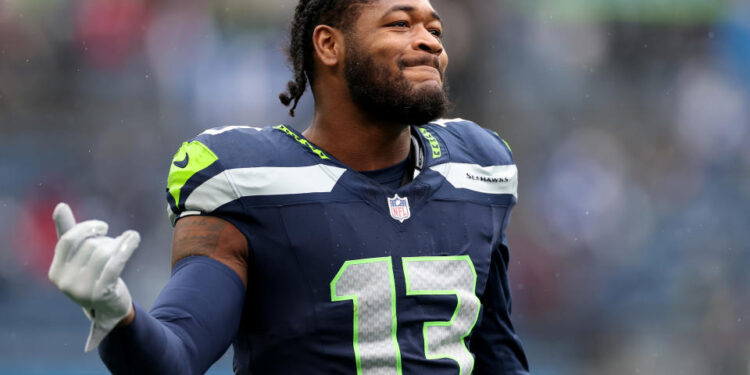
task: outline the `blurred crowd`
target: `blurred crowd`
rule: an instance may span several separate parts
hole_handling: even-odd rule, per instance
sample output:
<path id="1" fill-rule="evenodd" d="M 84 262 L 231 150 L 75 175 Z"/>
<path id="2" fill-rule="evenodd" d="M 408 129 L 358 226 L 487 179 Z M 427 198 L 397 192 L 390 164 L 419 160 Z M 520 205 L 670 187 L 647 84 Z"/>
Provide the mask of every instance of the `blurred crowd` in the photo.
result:
<path id="1" fill-rule="evenodd" d="M 450 117 L 464 117 L 498 131 L 512 146 L 521 177 L 519 197 L 509 232 L 514 321 L 526 346 L 534 374 L 750 374 L 750 76 L 750 3 L 737 0 L 600 0 L 594 1 L 432 0 L 445 21 L 446 44 L 451 60 L 448 72 L 454 108 Z M 81 219 L 97 218 L 109 221 L 112 235 L 133 227 L 144 239 L 124 275 L 136 300 L 148 308 L 169 276 L 171 230 L 166 214 L 165 183 L 171 157 L 181 143 L 208 127 L 241 124 L 260 126 L 284 123 L 303 130 L 312 115 L 311 96 L 306 94 L 294 119 L 276 98 L 292 75 L 285 61 L 288 27 L 296 1 L 228 0 L 0 0 L 0 373 L 60 373 L 61 369 L 103 371 L 96 354 L 82 354 L 87 326 L 86 318 L 45 279 L 56 239 L 50 215 L 57 201 L 68 201 Z M 215 369 L 231 369 L 225 358 Z"/>

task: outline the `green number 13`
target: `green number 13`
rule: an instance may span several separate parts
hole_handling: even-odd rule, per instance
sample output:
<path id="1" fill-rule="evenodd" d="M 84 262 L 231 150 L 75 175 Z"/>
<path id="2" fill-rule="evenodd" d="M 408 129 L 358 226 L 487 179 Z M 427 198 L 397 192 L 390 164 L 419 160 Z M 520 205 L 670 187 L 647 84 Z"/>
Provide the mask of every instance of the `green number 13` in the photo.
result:
<path id="1" fill-rule="evenodd" d="M 371 375 L 402 374 L 401 357 L 397 338 L 396 296 L 392 262 L 391 257 L 346 261 L 330 284 L 331 300 L 335 302 L 349 300 L 353 301 L 353 344 L 358 375 Z M 477 321 L 481 304 L 475 293 L 477 277 L 474 266 L 469 256 L 449 256 L 445 257 L 411 257 L 402 259 L 407 296 L 422 295 L 455 295 L 458 302 L 450 321 L 425 322 L 423 326 L 424 350 L 427 359 L 450 358 L 458 364 L 461 375 L 471 374 L 475 359 L 463 341 L 472 331 Z"/>

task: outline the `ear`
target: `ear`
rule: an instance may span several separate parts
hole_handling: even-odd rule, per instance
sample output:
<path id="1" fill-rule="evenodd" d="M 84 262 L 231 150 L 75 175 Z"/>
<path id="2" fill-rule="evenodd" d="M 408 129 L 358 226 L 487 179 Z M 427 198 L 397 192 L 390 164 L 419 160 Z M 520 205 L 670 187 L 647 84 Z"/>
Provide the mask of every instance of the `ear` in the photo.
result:
<path id="1" fill-rule="evenodd" d="M 313 32 L 313 43 L 315 54 L 322 64 L 330 67 L 334 66 L 343 61 L 344 53 L 345 50 L 343 34 L 337 29 L 327 25 L 318 25 Z"/>

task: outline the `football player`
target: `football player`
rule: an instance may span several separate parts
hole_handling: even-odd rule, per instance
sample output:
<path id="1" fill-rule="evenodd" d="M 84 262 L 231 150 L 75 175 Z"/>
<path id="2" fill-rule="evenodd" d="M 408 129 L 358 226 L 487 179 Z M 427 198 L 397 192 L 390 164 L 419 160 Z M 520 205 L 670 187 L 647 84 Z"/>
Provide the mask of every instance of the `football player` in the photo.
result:
<path id="1" fill-rule="evenodd" d="M 61 203 L 53 214 L 60 236 L 49 277 L 62 291 L 80 305 L 93 323 L 86 350 L 96 347 L 108 368 L 115 374 L 202 374 L 233 344 L 235 374 L 528 374 L 527 359 L 510 320 L 511 302 L 507 273 L 509 255 L 505 232 L 517 195 L 517 171 L 509 147 L 498 135 L 466 120 L 438 120 L 446 110 L 445 71 L 449 59 L 442 42 L 442 20 L 428 0 L 302 0 L 295 9 L 289 53 L 295 76 L 279 99 L 293 111 L 309 84 L 315 100 L 315 111 L 308 129 L 301 133 L 284 125 L 261 128 L 234 126 L 208 130 L 182 145 L 171 164 L 167 186 L 168 212 L 174 227 L 172 276 L 149 312 L 134 304 L 120 274 L 140 239 L 132 230 L 116 238 L 106 237 L 107 224 L 96 220 L 76 223 L 70 208 Z"/>

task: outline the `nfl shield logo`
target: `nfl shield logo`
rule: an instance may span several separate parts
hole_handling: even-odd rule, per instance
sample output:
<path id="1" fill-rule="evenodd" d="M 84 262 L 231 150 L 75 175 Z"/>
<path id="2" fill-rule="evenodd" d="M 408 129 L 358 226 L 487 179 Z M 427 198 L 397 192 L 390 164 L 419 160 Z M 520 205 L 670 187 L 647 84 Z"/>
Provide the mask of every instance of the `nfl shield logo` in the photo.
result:
<path id="1" fill-rule="evenodd" d="M 392 218 L 401 222 L 402 223 L 406 220 L 410 218 L 410 210 L 408 200 L 407 198 L 401 198 L 397 194 L 392 198 L 388 198 L 388 204 L 390 209 L 390 213 Z"/>

